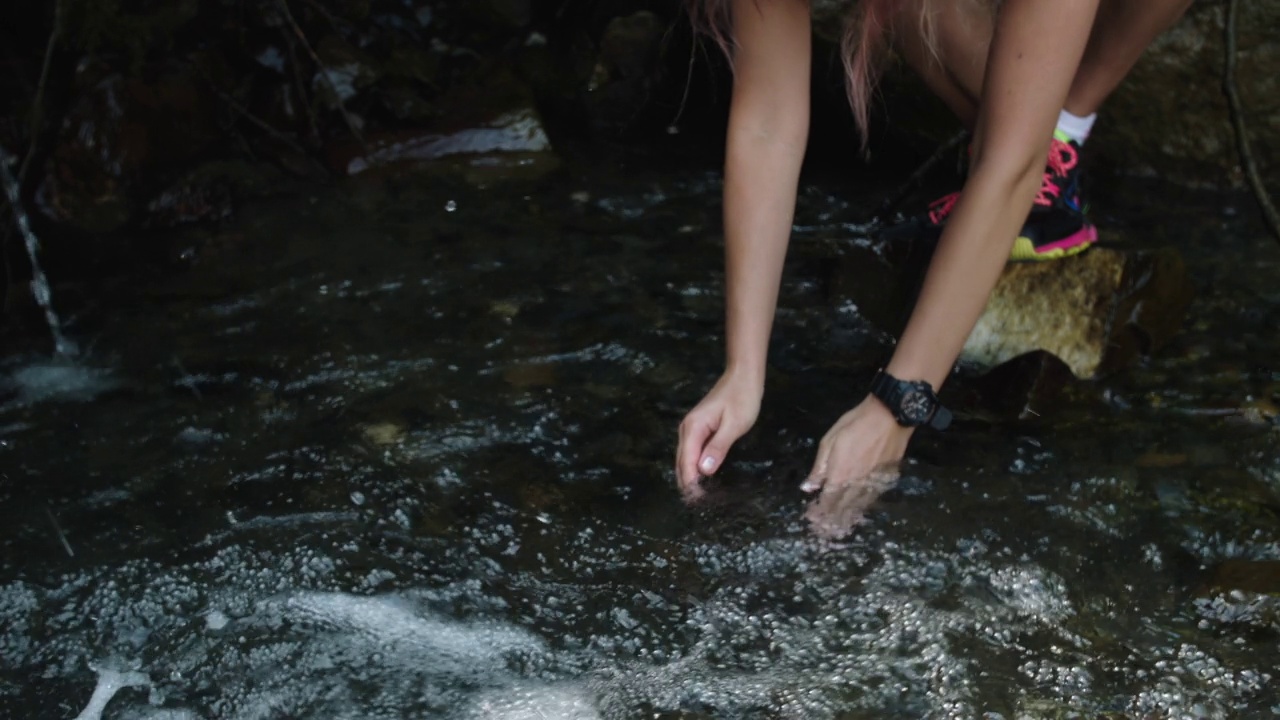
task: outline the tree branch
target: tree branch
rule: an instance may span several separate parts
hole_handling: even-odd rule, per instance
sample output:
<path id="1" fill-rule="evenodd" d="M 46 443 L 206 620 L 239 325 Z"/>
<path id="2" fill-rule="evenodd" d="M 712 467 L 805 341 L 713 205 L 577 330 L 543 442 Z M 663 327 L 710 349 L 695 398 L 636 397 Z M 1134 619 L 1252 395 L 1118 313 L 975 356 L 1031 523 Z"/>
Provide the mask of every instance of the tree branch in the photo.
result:
<path id="1" fill-rule="evenodd" d="M 364 139 L 347 109 L 338 88 L 329 75 L 325 66 L 310 44 L 302 30 L 295 20 L 285 0 L 279 0 L 279 5 L 283 12 L 285 18 L 317 67 L 318 72 L 333 94 L 344 120 L 353 136 L 364 146 Z"/>
<path id="2" fill-rule="evenodd" d="M 1255 197 L 1264 215 L 1264 219 L 1272 233 L 1280 240 L 1280 217 L 1261 178 L 1252 150 L 1244 120 L 1242 104 L 1239 97 L 1235 79 L 1237 48 L 1236 30 L 1238 15 L 1238 0 L 1229 0 L 1224 31 L 1225 60 L 1224 65 L 1223 88 L 1228 100 L 1230 113 L 1242 166 Z"/>
<path id="3" fill-rule="evenodd" d="M 24 184 L 33 158 L 36 154 L 43 120 L 44 98 L 53 55 L 63 29 L 64 6 L 62 0 L 56 0 L 54 8 L 54 24 L 48 40 L 30 116 L 29 145 L 28 151 L 18 171 L 16 180 L 20 188 Z"/>

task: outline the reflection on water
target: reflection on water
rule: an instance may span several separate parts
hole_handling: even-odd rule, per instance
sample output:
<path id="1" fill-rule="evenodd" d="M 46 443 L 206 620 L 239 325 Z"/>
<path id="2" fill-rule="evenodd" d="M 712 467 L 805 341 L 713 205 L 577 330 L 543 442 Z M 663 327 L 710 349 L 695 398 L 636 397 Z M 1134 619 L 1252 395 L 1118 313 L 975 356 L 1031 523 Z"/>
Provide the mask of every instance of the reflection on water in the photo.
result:
<path id="1" fill-rule="evenodd" d="M 1280 711 L 1275 664 L 1280 616 L 1280 452 L 1269 413 L 1280 377 L 1257 361 L 1276 356 L 1274 289 L 1280 269 L 1240 219 L 1225 227 L 1211 214 L 1218 199 L 1188 198 L 1160 227 L 1191 259 L 1204 292 L 1179 343 L 1146 366 L 1104 383 L 1075 387 L 1060 417 L 1033 424 L 995 424 L 970 418 L 944 435 L 919 435 L 903 479 L 847 542 L 833 546 L 806 533 L 797 485 L 818 437 L 851 402 L 889 341 L 851 309 L 830 308 L 825 291 L 835 256 L 874 244 L 849 234 L 858 218 L 841 198 L 806 192 L 779 319 L 766 413 L 708 506 L 683 508 L 669 478 L 675 423 L 719 371 L 720 293 L 717 186 L 705 176 L 559 179 L 483 191 L 431 181 L 364 179 L 335 191 L 253 209 L 200 244 L 192 272 L 110 296 L 81 314 L 98 350 L 78 366 L 7 358 L 0 379 L 0 713 L 7 717 L 200 718 L 866 718 L 1265 717 Z M 1127 235 L 1140 242 L 1141 199 Z"/>

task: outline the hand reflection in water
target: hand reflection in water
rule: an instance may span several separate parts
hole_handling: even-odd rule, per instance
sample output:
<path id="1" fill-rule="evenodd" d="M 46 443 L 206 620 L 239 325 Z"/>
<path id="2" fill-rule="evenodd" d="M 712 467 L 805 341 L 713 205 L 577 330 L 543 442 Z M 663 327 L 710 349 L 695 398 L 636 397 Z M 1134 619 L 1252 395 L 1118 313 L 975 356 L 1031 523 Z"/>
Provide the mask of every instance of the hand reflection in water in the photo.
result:
<path id="1" fill-rule="evenodd" d="M 875 399 L 869 397 L 836 421 L 820 442 L 813 469 L 801 487 L 805 492 L 822 492 L 810 505 L 805 517 L 817 535 L 830 539 L 839 539 L 846 536 L 880 495 L 895 485 L 899 476 L 899 465 L 913 431 L 898 424 L 886 407 Z"/>
<path id="2" fill-rule="evenodd" d="M 885 464 L 860 479 L 852 480 L 839 484 L 829 483 L 818 497 L 812 500 L 805 515 L 814 534 L 827 540 L 838 540 L 846 538 L 855 526 L 862 522 L 868 510 L 883 493 L 893 488 L 901 477 L 897 464 Z"/>

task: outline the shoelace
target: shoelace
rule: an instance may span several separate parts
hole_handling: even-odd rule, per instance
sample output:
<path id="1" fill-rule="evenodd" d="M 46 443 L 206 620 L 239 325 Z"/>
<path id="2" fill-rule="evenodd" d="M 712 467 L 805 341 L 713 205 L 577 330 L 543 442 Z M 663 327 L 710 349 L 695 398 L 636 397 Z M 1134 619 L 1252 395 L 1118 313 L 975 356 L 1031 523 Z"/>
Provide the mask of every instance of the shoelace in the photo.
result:
<path id="1" fill-rule="evenodd" d="M 1060 197 L 1062 189 L 1054 180 L 1067 177 L 1068 172 L 1078 164 L 1078 153 L 1072 145 L 1054 138 L 1051 142 L 1051 146 L 1047 161 L 1047 170 L 1043 176 L 1041 186 L 1034 201 L 1034 205 L 1047 206 L 1051 205 L 1054 199 Z"/>
<path id="2" fill-rule="evenodd" d="M 936 225 L 941 225 L 949 215 L 960 196 L 960 192 L 953 192 L 933 202 L 929 206 L 929 216 L 930 222 Z"/>
<path id="3" fill-rule="evenodd" d="M 1047 206 L 1052 204 L 1054 198 L 1060 197 L 1062 189 L 1054 180 L 1058 178 L 1064 178 L 1078 163 L 1078 154 L 1074 146 L 1055 138 L 1051 142 L 1050 151 L 1046 162 L 1047 171 L 1043 174 L 1041 186 L 1034 201 L 1034 205 Z M 940 198 L 929 205 L 928 217 L 932 224 L 941 225 L 950 214 L 959 198 L 960 192 L 954 192 Z"/>

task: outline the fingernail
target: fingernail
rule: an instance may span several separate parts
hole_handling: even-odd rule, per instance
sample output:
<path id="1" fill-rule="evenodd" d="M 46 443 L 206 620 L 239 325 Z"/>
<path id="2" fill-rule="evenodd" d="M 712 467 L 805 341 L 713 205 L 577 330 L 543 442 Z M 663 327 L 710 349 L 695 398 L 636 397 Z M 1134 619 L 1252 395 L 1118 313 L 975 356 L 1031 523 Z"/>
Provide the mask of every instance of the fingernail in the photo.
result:
<path id="1" fill-rule="evenodd" d="M 704 472 L 711 472 L 715 467 L 715 458 L 709 455 L 702 458 L 699 465 L 700 470 Z"/>
<path id="2" fill-rule="evenodd" d="M 801 486 L 802 491 L 807 492 L 813 492 L 819 488 L 819 484 L 817 478 L 809 478 L 804 481 Z"/>

